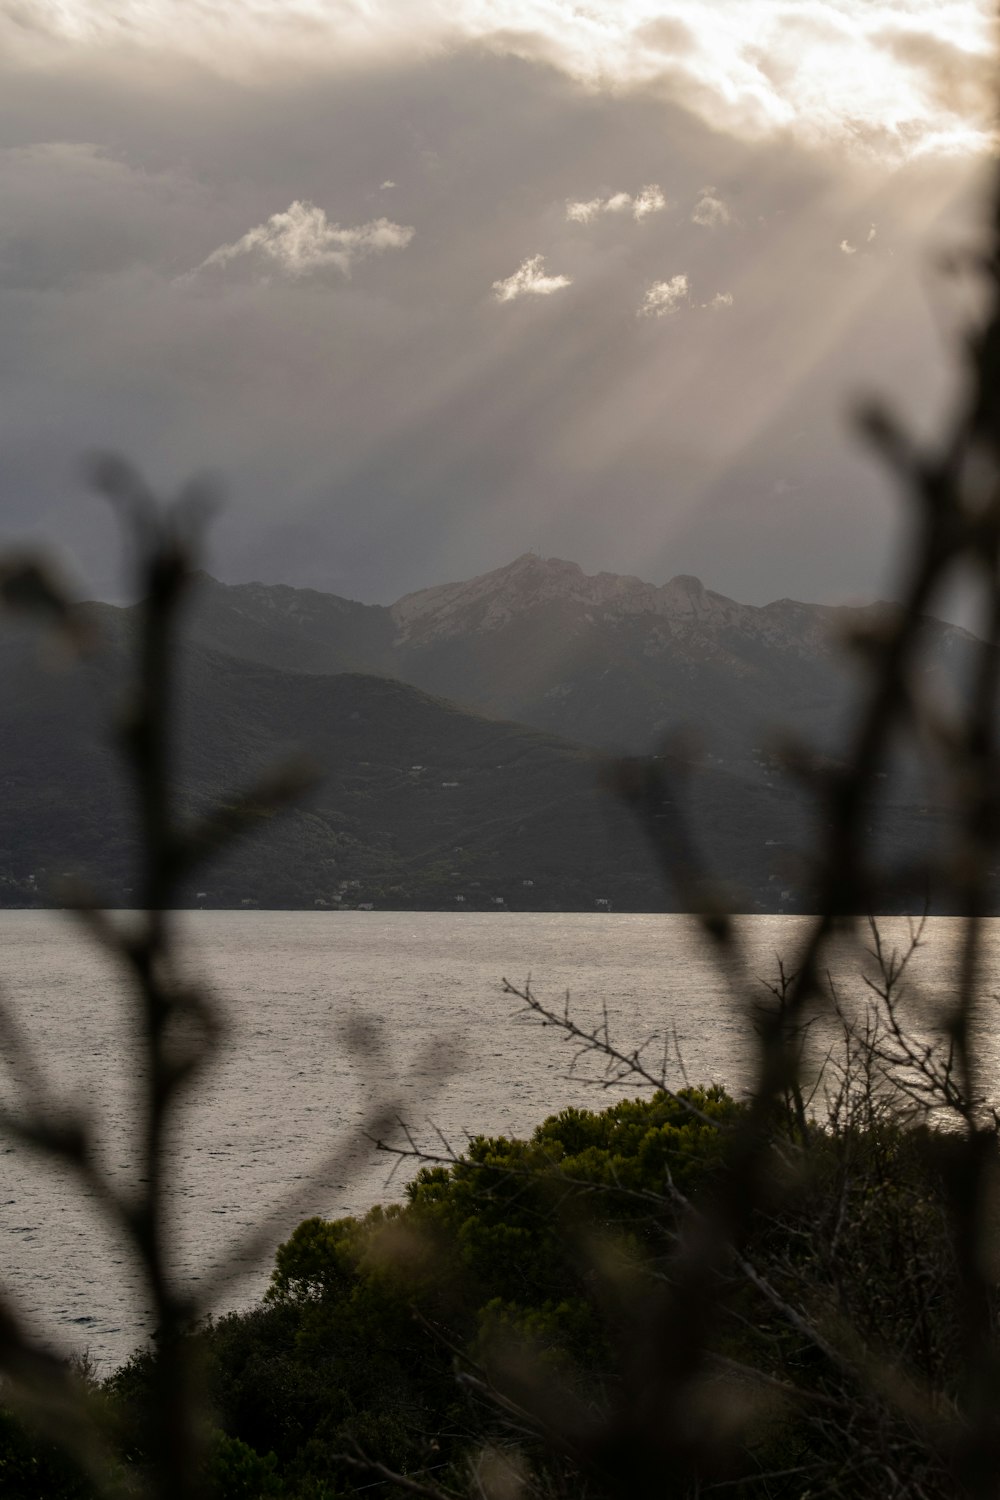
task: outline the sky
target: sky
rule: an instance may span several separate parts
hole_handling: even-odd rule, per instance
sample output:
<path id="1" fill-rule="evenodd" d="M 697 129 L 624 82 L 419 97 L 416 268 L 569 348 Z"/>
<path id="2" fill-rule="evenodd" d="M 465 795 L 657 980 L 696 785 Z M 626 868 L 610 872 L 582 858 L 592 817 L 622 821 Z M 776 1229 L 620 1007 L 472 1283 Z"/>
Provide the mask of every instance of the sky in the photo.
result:
<path id="1" fill-rule="evenodd" d="M 994 150 L 992 5 L 972 0 L 204 0 L 0 0 L 0 541 L 40 540 L 61 553 L 85 593 L 118 598 L 126 587 L 114 521 L 84 483 L 82 456 L 96 449 L 124 452 L 165 496 L 204 473 L 225 497 L 207 541 L 207 566 L 226 581 L 290 582 L 376 602 L 502 566 L 528 549 L 659 582 L 683 572 L 748 603 L 787 597 L 843 603 L 892 594 L 902 508 L 890 479 L 853 433 L 851 415 L 862 398 L 879 393 L 920 433 L 939 429 L 955 396 L 961 333 L 975 304 L 975 288 L 941 270 L 941 259 L 979 236 Z"/>

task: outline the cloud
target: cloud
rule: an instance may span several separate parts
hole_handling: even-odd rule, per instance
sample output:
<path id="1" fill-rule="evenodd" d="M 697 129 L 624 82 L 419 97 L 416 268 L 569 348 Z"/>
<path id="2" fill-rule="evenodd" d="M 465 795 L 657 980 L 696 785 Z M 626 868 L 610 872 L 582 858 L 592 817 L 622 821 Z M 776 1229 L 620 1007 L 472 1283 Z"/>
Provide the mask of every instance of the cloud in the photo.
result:
<path id="1" fill-rule="evenodd" d="M 521 65 L 497 48 L 462 48 L 388 69 L 347 73 L 318 53 L 309 70 L 275 66 L 248 84 L 172 58 L 96 55 L 89 42 L 54 68 L 0 69 L 0 109 L 11 141 L 56 143 L 0 151 L 0 512 L 5 530 L 46 532 L 80 554 L 84 574 L 109 578 L 119 553 L 77 496 L 76 451 L 122 444 L 164 492 L 202 466 L 224 474 L 233 499 L 210 540 L 224 577 L 283 579 L 372 600 L 487 570 L 532 545 L 596 568 L 632 571 L 652 558 L 740 597 L 841 597 L 879 588 L 882 474 L 868 471 L 839 425 L 844 394 L 861 387 L 894 391 L 905 367 L 921 419 L 939 409 L 942 359 L 917 280 L 895 267 L 925 263 L 927 237 L 972 238 L 981 191 L 962 162 L 923 160 L 898 173 L 798 144 L 793 126 L 773 142 L 736 142 L 662 94 L 581 88 L 555 69 Z M 194 296 L 174 278 L 296 200 L 308 199 L 349 230 L 381 216 L 417 227 L 407 249 L 296 277 L 260 249 L 199 274 L 219 295 Z M 629 212 L 567 224 L 566 198 L 614 196 L 663 182 L 674 207 L 637 224 Z M 574 278 L 564 295 L 524 294 L 519 308 L 498 302 L 489 288 L 541 250 L 536 276 Z M 802 522 L 775 541 L 768 486 L 779 472 L 801 487 Z M 636 316 L 647 287 L 687 267 L 691 286 L 672 314 Z M 740 232 L 690 222 L 707 183 L 739 214 Z M 846 494 L 858 526 L 828 525 L 825 496 Z M 732 545 L 729 525 L 745 501 L 753 521 Z M 852 272 L 837 247 L 843 235 L 858 249 Z M 734 293 L 734 305 L 710 311 L 716 290 Z M 185 26 L 207 6 L 174 6 Z M 400 186 L 377 198 L 391 170 Z M 864 243 L 875 212 L 879 238 Z"/>
<path id="2" fill-rule="evenodd" d="M 716 130 L 756 139 L 787 137 L 898 160 L 931 153 L 969 155 L 987 150 L 993 139 L 993 5 L 972 0 L 813 0 L 794 6 L 770 0 L 683 0 L 683 18 L 663 18 L 656 0 L 581 5 L 565 0 L 455 0 L 448 6 L 428 0 L 286 0 L 280 5 L 244 0 L 178 6 L 175 0 L 16 0 L 0 7 L 0 51 L 32 65 L 81 53 L 192 59 L 217 74 L 262 76 L 288 60 L 308 68 L 329 67 L 344 77 L 362 67 L 379 68 L 433 58 L 466 43 L 542 64 L 602 93 L 658 95 L 691 107 Z"/>
<path id="3" fill-rule="evenodd" d="M 0 149 L 0 287 L 36 288 L 74 285 L 140 265 L 170 272 L 191 258 L 185 239 L 188 226 L 211 210 L 212 194 L 180 164 L 144 168 L 91 141 L 52 140 Z"/>
<path id="4" fill-rule="evenodd" d="M 692 222 L 706 228 L 714 228 L 730 224 L 733 217 L 728 205 L 717 195 L 713 187 L 708 186 L 701 190 L 701 194 L 691 214 Z"/>
<path id="5" fill-rule="evenodd" d="M 641 191 L 632 201 L 632 212 L 635 219 L 640 220 L 651 213 L 663 210 L 667 207 L 667 200 L 658 185 L 651 184 L 644 187 Z"/>
<path id="6" fill-rule="evenodd" d="M 544 256 L 537 255 L 524 260 L 518 269 L 508 279 L 493 281 L 492 290 L 498 302 L 508 302 L 524 295 L 548 295 L 570 285 L 572 279 L 564 275 L 549 276 L 544 273 Z"/>
<path id="7" fill-rule="evenodd" d="M 663 210 L 668 206 L 666 198 L 659 186 L 655 183 L 646 185 L 634 197 L 625 192 L 618 192 L 606 198 L 597 197 L 589 200 L 567 202 L 566 211 L 567 219 L 575 222 L 588 223 L 601 214 L 630 214 L 636 221 L 640 221 L 649 215 Z"/>
<path id="8" fill-rule="evenodd" d="M 686 274 L 680 273 L 667 280 L 654 281 L 646 290 L 639 312 L 639 316 L 660 318 L 674 314 L 689 298 L 689 281 Z"/>
<path id="9" fill-rule="evenodd" d="M 603 211 L 607 211 L 606 206 L 613 200 L 602 200 L 600 197 L 585 201 L 567 202 L 566 215 L 568 220 L 584 223 L 589 222 Z"/>
<path id="10" fill-rule="evenodd" d="M 389 190 L 396 187 L 396 182 L 390 179 L 385 179 L 380 185 L 381 190 Z"/>
<path id="11" fill-rule="evenodd" d="M 659 17 L 639 26 L 633 33 L 636 39 L 645 45 L 670 57 L 682 56 L 696 50 L 697 40 L 693 31 L 680 20 L 675 18 Z"/>
<path id="12" fill-rule="evenodd" d="M 860 253 L 863 256 L 875 255 L 879 253 L 879 248 L 875 243 L 878 237 L 878 232 L 876 224 L 871 222 L 865 234 L 856 236 L 855 242 L 845 236 L 839 243 L 839 249 L 842 254 L 849 257 Z"/>
<path id="13" fill-rule="evenodd" d="M 721 310 L 732 306 L 734 301 L 733 294 L 729 292 L 718 292 L 706 303 L 702 304 L 702 307 L 712 310 Z"/>
<path id="14" fill-rule="evenodd" d="M 986 125 L 992 122 L 995 112 L 996 71 L 994 56 L 969 46 L 969 37 L 964 35 L 958 45 L 941 30 L 925 31 L 899 23 L 914 19 L 905 15 L 894 18 L 895 23 L 873 37 L 874 43 L 885 47 L 895 60 L 912 70 L 938 106 L 952 114 Z"/>
<path id="15" fill-rule="evenodd" d="M 295 280 L 331 267 L 349 277 L 355 260 L 387 250 L 405 248 L 414 236 L 414 228 L 396 224 L 383 217 L 349 229 L 329 222 L 323 209 L 306 200 L 294 200 L 285 211 L 271 215 L 266 222 L 250 230 L 235 242 L 220 246 L 202 262 L 197 271 L 226 266 L 237 259 L 248 258 L 266 270 L 274 268 Z"/>

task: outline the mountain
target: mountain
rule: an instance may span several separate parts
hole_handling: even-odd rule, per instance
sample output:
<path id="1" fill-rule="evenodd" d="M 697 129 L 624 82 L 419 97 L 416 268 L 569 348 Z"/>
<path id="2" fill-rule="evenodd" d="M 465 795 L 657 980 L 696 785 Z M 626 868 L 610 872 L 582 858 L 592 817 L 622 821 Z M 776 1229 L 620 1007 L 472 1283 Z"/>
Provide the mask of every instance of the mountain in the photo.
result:
<path id="1" fill-rule="evenodd" d="M 576 564 L 528 554 L 485 576 L 414 592 L 388 607 L 366 606 L 314 591 L 259 584 L 228 586 L 205 577 L 189 621 L 193 641 L 252 661 L 296 672 L 332 673 L 347 670 L 384 674 L 490 714 L 613 752 L 648 753 L 681 731 L 695 732 L 712 762 L 760 781 L 767 749 L 788 732 L 804 740 L 823 756 L 839 755 L 857 683 L 839 640 L 858 624 L 876 627 L 893 606 L 844 609 L 782 600 L 760 607 L 740 604 L 683 575 L 661 585 L 607 572 L 588 577 Z M 942 702 L 965 673 L 972 638 L 956 627 L 928 620 L 926 650 L 927 687 Z"/>
<path id="2" fill-rule="evenodd" d="M 224 585 L 203 575 L 192 595 L 180 663 L 176 751 L 180 811 L 190 819 L 232 796 L 293 752 L 310 752 L 323 778 L 312 796 L 279 816 L 259 819 L 255 833 L 200 874 L 183 896 L 194 904 L 323 907 L 365 904 L 400 907 L 679 910 L 697 900 L 689 886 L 665 886 L 649 834 L 676 847 L 692 832 L 705 865 L 736 907 L 750 911 L 807 908 L 814 812 L 802 790 L 775 771 L 764 729 L 782 722 L 832 748 L 848 702 L 847 679 L 830 642 L 845 613 L 786 601 L 761 608 L 739 605 L 684 577 L 659 586 L 529 556 L 482 578 L 422 591 L 383 609 L 287 586 Z M 71 668 L 44 670 L 30 635 L 0 632 L 0 792 L 0 905 L 42 904 L 55 898 L 61 874 L 86 876 L 109 904 L 129 904 L 137 887 L 135 823 L 109 728 L 127 692 L 136 611 L 95 604 L 90 615 L 105 647 Z M 711 748 L 699 757 L 677 739 L 656 762 L 665 782 L 644 829 L 603 785 L 606 764 L 594 745 L 648 746 L 673 728 L 698 725 Z M 872 837 L 897 858 L 920 859 L 933 844 L 940 819 L 931 799 L 896 779 Z M 945 687 L 962 673 L 971 638 L 930 621 L 931 674 Z"/>
<path id="3" fill-rule="evenodd" d="M 695 729 L 710 752 L 726 763 L 746 763 L 778 722 L 820 733 L 824 745 L 832 741 L 845 694 L 832 654 L 828 618 L 805 606 L 777 605 L 758 611 L 705 589 L 697 579 L 680 576 L 659 587 L 634 578 L 602 573 L 588 578 L 577 565 L 526 554 L 507 567 L 464 584 L 422 591 L 391 606 L 400 676 L 420 686 L 615 751 L 647 751 L 676 731 Z"/>
<path id="4" fill-rule="evenodd" d="M 313 590 L 257 583 L 224 586 L 205 572 L 196 573 L 188 621 L 188 636 L 202 647 L 283 670 L 330 675 L 346 671 L 398 676 L 394 647 L 395 630 L 390 611 L 382 606 L 371 606 Z"/>

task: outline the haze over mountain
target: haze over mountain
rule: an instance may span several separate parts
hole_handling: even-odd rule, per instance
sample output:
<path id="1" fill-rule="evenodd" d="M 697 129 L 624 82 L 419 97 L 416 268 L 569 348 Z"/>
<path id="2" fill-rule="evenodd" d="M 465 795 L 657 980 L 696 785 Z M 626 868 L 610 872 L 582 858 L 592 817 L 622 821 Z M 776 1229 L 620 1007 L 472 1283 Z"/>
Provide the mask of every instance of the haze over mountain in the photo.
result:
<path id="1" fill-rule="evenodd" d="M 819 762 L 835 757 L 853 683 L 835 641 L 849 613 L 785 600 L 761 608 L 739 604 L 682 575 L 660 586 L 527 553 L 485 577 L 423 589 L 382 608 L 283 585 L 223 585 L 203 574 L 192 591 L 182 637 L 176 761 L 180 809 L 189 819 L 244 789 L 293 752 L 308 752 L 323 778 L 317 791 L 283 816 L 256 821 L 252 836 L 194 881 L 186 899 L 209 904 L 449 906 L 472 907 L 683 909 L 700 898 L 688 881 L 694 856 L 728 898 L 746 910 L 802 908 L 809 900 L 809 854 L 817 813 L 804 788 L 787 778 L 770 748 L 790 732 L 807 742 Z M 96 654 L 61 672 L 42 671 L 30 636 L 5 633 L 1 639 L 0 784 L 5 796 L 5 833 L 0 842 L 0 902 L 17 905 L 51 901 L 63 873 L 86 875 L 110 904 L 128 904 L 136 882 L 134 821 L 109 727 L 128 688 L 137 609 L 86 605 L 104 645 Z M 911 768 L 888 767 L 883 808 L 874 820 L 873 840 L 895 860 L 924 861 L 941 814 Z M 664 780 L 644 829 L 606 788 L 606 750 L 657 756 Z M 927 621 L 927 673 L 939 698 L 962 678 L 973 638 L 956 628 Z M 665 884 L 655 845 L 671 849 L 676 880 Z M 861 618 L 877 623 L 882 606 L 872 606 Z"/>
<path id="2" fill-rule="evenodd" d="M 696 578 L 680 576 L 660 585 L 606 572 L 588 577 L 577 564 L 527 553 L 500 569 L 471 580 L 425 588 L 387 607 L 364 605 L 314 591 L 267 584 L 225 585 L 205 577 L 190 618 L 191 637 L 202 645 L 285 670 L 328 673 L 349 670 L 392 675 L 422 689 L 586 744 L 617 752 L 648 753 L 677 730 L 696 731 L 706 752 L 745 774 L 752 774 L 763 750 L 790 731 L 821 754 L 836 755 L 856 680 L 843 647 L 849 629 L 876 623 L 887 604 L 854 611 L 783 600 L 763 606 L 744 605 L 705 588 Z M 940 700 L 955 690 L 971 638 L 960 628 L 928 620 L 926 658 L 929 687 Z"/>
<path id="3" fill-rule="evenodd" d="M 222 585 L 202 574 L 191 596 L 181 650 L 176 762 L 180 809 L 189 818 L 243 790 L 291 752 L 308 752 L 322 776 L 318 790 L 285 816 L 255 821 L 253 836 L 193 882 L 186 899 L 214 904 L 465 906 L 555 909 L 682 909 L 701 898 L 689 882 L 693 857 L 743 910 L 807 906 L 815 805 L 785 773 L 771 747 L 790 732 L 809 745 L 818 764 L 837 758 L 840 727 L 851 708 L 851 677 L 835 646 L 846 612 L 786 601 L 762 607 L 743 606 L 682 576 L 660 586 L 606 572 L 589 578 L 575 564 L 526 554 L 491 575 L 422 590 L 381 608 L 282 585 Z M 0 848 L 0 900 L 12 905 L 50 900 L 63 873 L 85 874 L 111 904 L 127 904 L 135 888 L 135 827 L 109 729 L 127 690 L 136 608 L 86 607 L 105 644 L 96 655 L 61 673 L 42 672 L 28 637 L 5 635 L 0 657 L 5 713 L 0 736 L 0 777 L 7 813 Z M 889 767 L 872 841 L 895 860 L 925 861 L 941 814 L 912 765 Z M 607 789 L 606 749 L 649 756 L 664 778 L 643 828 Z M 927 621 L 929 684 L 940 700 L 963 678 L 972 638 L 959 629 Z M 665 882 L 653 850 L 670 850 L 675 883 Z M 870 626 L 885 605 L 861 613 Z"/>

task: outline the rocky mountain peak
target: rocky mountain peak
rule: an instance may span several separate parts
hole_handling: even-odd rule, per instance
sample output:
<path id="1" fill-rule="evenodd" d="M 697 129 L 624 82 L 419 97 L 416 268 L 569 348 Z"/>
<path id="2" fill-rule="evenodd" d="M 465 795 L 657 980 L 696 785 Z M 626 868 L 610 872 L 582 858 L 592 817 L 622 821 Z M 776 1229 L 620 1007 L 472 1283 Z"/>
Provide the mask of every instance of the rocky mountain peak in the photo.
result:
<path id="1" fill-rule="evenodd" d="M 401 640 L 423 637 L 439 637 L 462 631 L 499 629 L 517 615 L 554 603 L 573 605 L 585 613 L 595 611 L 605 618 L 644 613 L 688 618 L 709 613 L 721 596 L 710 595 L 697 578 L 681 577 L 660 588 L 637 577 L 604 572 L 588 576 L 577 563 L 528 552 L 503 567 L 467 581 L 423 590 L 403 597 L 390 609 Z"/>
<path id="2" fill-rule="evenodd" d="M 700 579 L 692 575 L 679 574 L 668 581 L 664 588 L 674 595 L 700 600 L 706 596 L 707 592 Z"/>
<path id="3" fill-rule="evenodd" d="M 508 565 L 470 580 L 425 589 L 403 597 L 391 607 L 391 613 L 402 640 L 416 633 L 449 634 L 456 629 L 492 629 L 506 623 L 512 616 L 549 600 L 571 596 L 585 579 L 577 564 L 557 559 L 545 559 L 531 552 L 521 555 Z"/>

